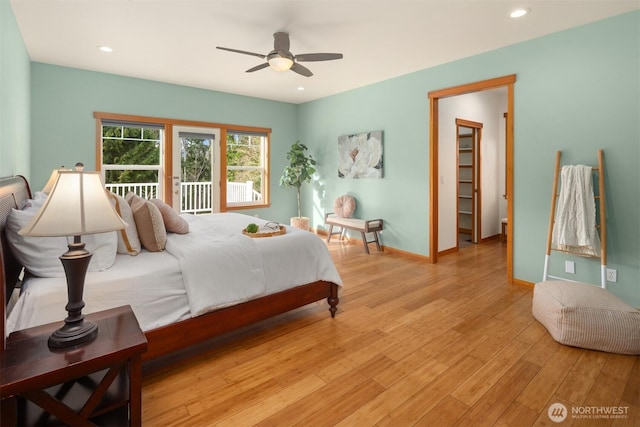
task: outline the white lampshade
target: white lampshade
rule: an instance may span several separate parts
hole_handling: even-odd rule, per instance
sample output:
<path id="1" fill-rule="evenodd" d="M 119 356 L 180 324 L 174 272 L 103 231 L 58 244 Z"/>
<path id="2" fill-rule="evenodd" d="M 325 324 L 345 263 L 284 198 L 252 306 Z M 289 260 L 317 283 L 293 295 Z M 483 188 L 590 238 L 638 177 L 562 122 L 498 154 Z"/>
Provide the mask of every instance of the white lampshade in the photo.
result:
<path id="1" fill-rule="evenodd" d="M 65 166 L 60 166 L 62 167 L 53 170 L 47 182 L 42 190 L 42 192 L 46 194 L 50 194 L 57 179 L 59 171 L 66 170 L 71 170 L 63 167 Z"/>
<path id="2" fill-rule="evenodd" d="M 58 176 L 51 193 L 42 207 L 33 219 L 23 228 L 19 231 L 20 235 L 50 237 L 55 236 L 75 236 L 100 233 L 126 228 L 127 224 L 118 215 L 107 197 L 99 172 L 65 171 L 67 170 L 58 171 Z"/>
<path id="3" fill-rule="evenodd" d="M 275 56 L 268 59 L 269 64 L 274 70 L 283 72 L 288 70 L 293 66 L 293 62 L 290 58 Z"/>

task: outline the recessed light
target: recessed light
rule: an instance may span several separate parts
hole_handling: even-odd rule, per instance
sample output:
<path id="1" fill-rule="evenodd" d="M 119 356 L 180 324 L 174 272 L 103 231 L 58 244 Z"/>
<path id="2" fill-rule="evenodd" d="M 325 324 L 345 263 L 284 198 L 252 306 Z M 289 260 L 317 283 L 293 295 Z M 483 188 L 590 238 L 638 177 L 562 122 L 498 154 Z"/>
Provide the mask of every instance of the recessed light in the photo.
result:
<path id="1" fill-rule="evenodd" d="M 510 17 L 513 18 L 518 18 L 522 17 L 526 15 L 530 12 L 530 9 L 526 8 L 519 8 L 514 10 L 510 13 Z"/>
<path id="2" fill-rule="evenodd" d="M 305 88 L 301 86 L 296 88 L 298 89 L 296 90 L 300 91 L 304 91 L 305 89 Z"/>
<path id="3" fill-rule="evenodd" d="M 113 51 L 113 49 L 111 47 L 102 45 L 104 46 L 98 46 L 98 49 L 103 52 L 108 53 L 114 52 Z"/>

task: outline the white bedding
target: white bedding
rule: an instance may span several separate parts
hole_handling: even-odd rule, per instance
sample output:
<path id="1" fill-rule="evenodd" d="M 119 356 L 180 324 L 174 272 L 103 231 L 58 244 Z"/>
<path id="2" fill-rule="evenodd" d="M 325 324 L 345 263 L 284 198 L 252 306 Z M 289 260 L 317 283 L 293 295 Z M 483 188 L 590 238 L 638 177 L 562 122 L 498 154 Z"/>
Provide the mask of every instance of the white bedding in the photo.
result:
<path id="1" fill-rule="evenodd" d="M 218 308 L 319 280 L 330 281 L 342 286 L 342 281 L 323 241 L 314 234 L 286 226 L 286 234 L 272 237 L 252 238 L 242 235 L 241 230 L 252 221 L 260 225 L 266 222 L 243 214 L 225 213 L 208 215 L 182 215 L 190 224 L 190 233 L 186 235 L 168 234 L 167 251 L 152 253 L 143 250 L 138 256 L 118 255 L 114 266 L 104 271 L 87 273 L 84 292 L 85 314 L 127 304 L 131 305 L 143 330 L 150 330 Z M 61 320 L 66 316 L 65 305 L 67 301 L 65 278 L 30 278 L 24 282 L 20 296 L 7 318 L 7 334 L 13 331 Z M 236 263 L 236 271 L 227 271 L 222 267 Z M 233 241 L 233 252 L 222 242 Z M 246 267 L 237 271 L 238 266 Z"/>
<path id="2" fill-rule="evenodd" d="M 179 263 L 176 258 L 165 252 L 154 253 L 144 250 L 136 256 L 117 255 L 115 265 L 104 271 L 87 273 L 83 298 L 85 302 L 84 314 L 130 304 L 143 330 L 151 329 L 190 317 L 186 292 L 182 283 Z M 47 278 L 29 277 L 23 284 L 18 300 L 8 315 L 6 333 L 63 319 L 68 315 L 64 308 L 67 302 L 66 283 L 65 278 Z"/>
<path id="3" fill-rule="evenodd" d="M 245 219 L 242 224 L 227 220 L 235 218 L 238 214 L 225 215 L 183 216 L 189 223 L 189 234 L 172 234 L 168 236 L 166 250 L 178 259 L 181 267 L 183 280 L 188 297 L 191 312 L 193 316 L 198 316 L 214 309 L 232 305 L 264 294 L 266 289 L 260 252 L 254 239 L 245 236 L 240 232 L 248 224 Z"/>

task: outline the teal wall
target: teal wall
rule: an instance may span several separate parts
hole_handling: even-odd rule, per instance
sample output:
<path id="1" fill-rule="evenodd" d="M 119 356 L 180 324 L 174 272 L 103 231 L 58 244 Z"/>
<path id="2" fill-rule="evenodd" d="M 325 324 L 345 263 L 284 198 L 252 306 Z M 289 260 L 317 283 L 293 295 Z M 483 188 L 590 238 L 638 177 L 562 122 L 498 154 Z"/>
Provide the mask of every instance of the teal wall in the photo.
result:
<path id="1" fill-rule="evenodd" d="M 358 213 L 365 217 L 380 217 L 385 220 L 384 245 L 428 256 L 429 192 L 428 172 L 429 158 L 429 107 L 427 92 L 509 74 L 517 74 L 515 89 L 514 182 L 514 274 L 516 278 L 533 282 L 541 280 L 544 261 L 555 153 L 562 149 L 564 164 L 595 164 L 597 148 L 605 149 L 608 265 L 618 270 L 618 283 L 608 285 L 610 290 L 636 306 L 640 306 L 640 167 L 640 12 L 634 12 L 443 65 L 301 105 L 298 110 L 299 135 L 318 159 L 319 177 L 314 194 L 306 194 L 305 205 L 313 207 L 313 225 L 321 227 L 323 214 L 331 209 L 336 196 L 347 193 L 355 196 L 359 202 Z M 380 129 L 384 131 L 384 180 L 345 180 L 337 178 L 337 137 L 341 135 Z M 599 261 L 577 259 L 577 274 L 573 278 L 599 284 Z M 551 274 L 562 274 L 564 263 L 561 255 L 553 255 Z"/>
<path id="2" fill-rule="evenodd" d="M 32 134 L 31 181 L 34 188 L 42 188 L 52 169 L 61 165 L 71 165 L 81 161 L 93 169 L 96 161 L 95 125 L 94 112 L 105 112 L 271 128 L 271 165 L 272 171 L 271 208 L 242 211 L 246 213 L 287 223 L 297 210 L 295 191 L 277 186 L 279 178 L 287 160 L 283 154 L 296 139 L 296 105 L 132 78 L 38 63 L 33 63 L 31 70 L 32 104 Z"/>
<path id="3" fill-rule="evenodd" d="M 30 172 L 29 166 L 30 154 L 30 60 L 9 2 L 4 0 L 0 0 L 0 164 L 0 177 L 9 176 L 17 174 L 28 176 Z"/>

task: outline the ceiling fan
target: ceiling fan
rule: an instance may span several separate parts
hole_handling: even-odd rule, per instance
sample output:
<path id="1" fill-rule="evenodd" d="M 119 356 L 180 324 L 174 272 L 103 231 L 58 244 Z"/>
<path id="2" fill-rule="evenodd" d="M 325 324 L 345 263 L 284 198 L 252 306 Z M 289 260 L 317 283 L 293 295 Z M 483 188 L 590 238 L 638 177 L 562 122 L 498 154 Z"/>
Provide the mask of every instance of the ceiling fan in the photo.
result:
<path id="1" fill-rule="evenodd" d="M 344 56 L 339 53 L 314 53 L 294 55 L 289 51 L 290 46 L 289 35 L 283 32 L 276 32 L 274 35 L 274 49 L 266 55 L 240 50 L 222 47 L 217 47 L 217 49 L 254 56 L 267 60 L 267 62 L 246 70 L 246 72 L 253 72 L 270 66 L 277 71 L 285 71 L 290 70 L 306 77 L 314 75 L 310 70 L 299 63 L 300 62 L 323 61 L 340 59 Z"/>

